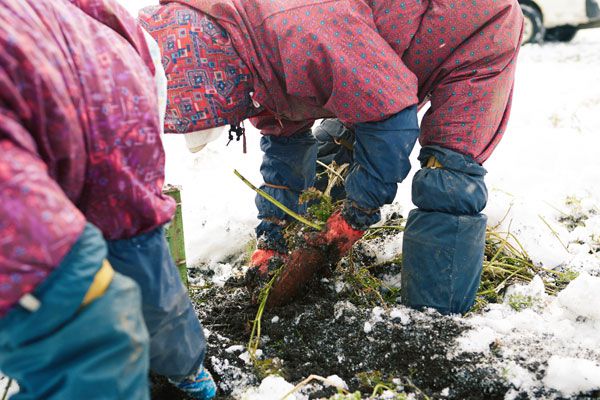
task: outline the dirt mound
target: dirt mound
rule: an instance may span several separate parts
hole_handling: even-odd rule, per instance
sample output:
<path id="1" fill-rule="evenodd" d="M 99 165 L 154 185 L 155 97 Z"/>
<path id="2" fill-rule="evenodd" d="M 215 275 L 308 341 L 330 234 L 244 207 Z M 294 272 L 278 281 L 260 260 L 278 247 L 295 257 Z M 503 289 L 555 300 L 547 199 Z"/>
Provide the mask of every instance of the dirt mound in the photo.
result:
<path id="1" fill-rule="evenodd" d="M 382 383 L 414 392 L 420 397 L 419 390 L 430 396 L 444 394 L 445 398 L 468 399 L 502 399 L 509 388 L 493 370 L 483 367 L 481 356 L 462 356 L 449 360 L 447 355 L 453 342 L 466 328 L 459 321 L 433 313 L 422 313 L 399 307 L 373 308 L 357 300 L 354 288 L 330 277 L 312 282 L 309 292 L 295 302 L 265 314 L 263 318 L 261 349 L 262 353 L 258 366 L 252 366 L 239 357 L 245 352 L 256 310 L 251 304 L 250 294 L 243 285 L 243 280 L 232 278 L 222 288 L 212 287 L 192 292 L 203 325 L 210 333 L 208 337 L 208 365 L 220 384 L 221 398 L 230 398 L 247 385 L 260 383 L 260 379 L 267 373 L 277 372 L 291 382 L 298 382 L 312 373 L 324 376 L 336 374 L 346 381 L 352 391 L 361 390 L 365 396 L 370 395 L 377 384 Z M 171 399 L 186 398 L 158 382 L 153 393 L 153 399 Z M 316 385 L 310 398 L 328 397 L 336 392 L 329 389 L 321 389 Z"/>

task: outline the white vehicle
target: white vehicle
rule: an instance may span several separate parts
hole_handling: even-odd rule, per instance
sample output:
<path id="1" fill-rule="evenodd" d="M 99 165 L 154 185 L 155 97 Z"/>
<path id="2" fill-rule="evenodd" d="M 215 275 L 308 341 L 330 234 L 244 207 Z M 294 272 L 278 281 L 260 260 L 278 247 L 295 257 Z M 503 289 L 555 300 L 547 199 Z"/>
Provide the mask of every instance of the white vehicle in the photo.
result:
<path id="1" fill-rule="evenodd" d="M 540 43 L 544 41 L 556 41 L 567 42 L 573 39 L 579 29 L 600 27 L 600 0 L 519 0 L 525 19 L 523 43 Z"/>

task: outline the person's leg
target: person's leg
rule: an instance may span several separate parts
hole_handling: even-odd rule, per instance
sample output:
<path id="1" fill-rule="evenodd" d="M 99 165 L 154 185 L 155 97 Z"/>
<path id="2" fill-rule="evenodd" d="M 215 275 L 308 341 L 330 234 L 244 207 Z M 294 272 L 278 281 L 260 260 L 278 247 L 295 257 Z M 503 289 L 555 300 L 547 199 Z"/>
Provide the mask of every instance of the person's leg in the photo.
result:
<path id="1" fill-rule="evenodd" d="M 414 308 L 433 307 L 443 314 L 466 313 L 473 304 L 480 280 L 485 244 L 486 216 L 480 213 L 487 203 L 487 191 L 484 181 L 485 170 L 470 157 L 437 146 L 423 147 L 419 159 L 423 167 L 414 177 L 412 189 L 413 202 L 418 208 L 410 212 L 405 229 L 403 247 L 402 292 L 403 303 Z"/>
<path id="2" fill-rule="evenodd" d="M 466 13 L 458 7 L 450 7 L 444 2 L 432 2 L 411 46 L 411 51 L 405 54 L 404 60 L 421 79 L 420 98 L 427 96 L 431 99 L 431 106 L 422 120 L 420 142 L 423 147 L 420 158 L 423 169 L 415 175 L 413 183 L 413 201 L 418 208 L 410 213 L 405 230 L 403 254 L 402 298 L 405 304 L 414 307 L 433 307 L 444 313 L 466 313 L 473 304 L 479 283 L 485 243 L 486 217 L 481 213 L 487 201 L 487 192 L 484 181 L 485 170 L 481 165 L 491 154 L 505 132 L 510 112 L 517 54 L 519 50 L 522 16 L 517 1 L 503 1 L 481 6 L 482 11 L 474 15 L 478 23 L 465 23 Z M 431 34 L 441 29 L 447 30 L 443 38 Z"/>
<path id="3" fill-rule="evenodd" d="M 140 286 L 142 294 L 142 308 L 145 322 L 150 334 L 150 369 L 156 373 L 167 377 L 174 384 L 193 398 L 200 399 L 212 399 L 216 393 L 216 386 L 210 374 L 203 367 L 206 345 L 203 329 L 197 317 L 192 303 L 182 283 L 164 235 L 163 227 L 130 239 L 117 240 L 108 242 L 109 253 L 108 258 L 117 271 L 133 279 Z"/>
<path id="4" fill-rule="evenodd" d="M 264 153 L 263 161 L 260 168 L 264 181 L 261 189 L 279 201 L 291 210 L 301 214 L 305 212 L 306 207 L 299 204 L 299 195 L 314 184 L 317 154 L 317 142 L 310 131 L 305 131 L 288 137 L 266 136 L 261 137 L 261 148 Z M 280 221 L 287 221 L 290 217 L 270 202 L 258 194 L 255 202 L 259 212 L 258 217 L 262 222 L 257 228 L 257 239 L 267 248 L 285 251 L 279 247 L 282 241 Z"/>
<path id="5" fill-rule="evenodd" d="M 21 391 L 11 398 L 15 400 L 114 399 L 149 400 L 148 375 L 148 334 L 142 318 L 139 287 L 131 280 L 113 272 L 108 263 L 102 264 L 107 252 L 102 237 L 96 229 L 89 225 L 60 265 L 28 298 L 39 300 L 39 308 L 31 307 L 31 311 L 18 305 L 0 320 L 0 370 L 18 382 Z"/>
<path id="6" fill-rule="evenodd" d="M 171 256 L 162 227 L 130 239 L 108 241 L 108 259 L 116 271 L 131 278 L 140 286 L 142 294 L 142 308 L 144 317 L 150 336 L 150 369 L 156 373 L 178 381 L 195 374 L 203 364 L 206 345 L 203 330 Z"/>

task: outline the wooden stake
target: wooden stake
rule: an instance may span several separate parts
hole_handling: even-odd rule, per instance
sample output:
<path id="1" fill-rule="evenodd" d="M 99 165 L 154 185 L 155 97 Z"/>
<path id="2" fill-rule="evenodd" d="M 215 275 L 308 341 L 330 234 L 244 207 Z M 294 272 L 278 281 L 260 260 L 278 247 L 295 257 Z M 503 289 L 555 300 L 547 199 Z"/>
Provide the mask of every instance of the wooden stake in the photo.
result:
<path id="1" fill-rule="evenodd" d="M 166 232 L 167 241 L 168 241 L 171 253 L 179 272 L 182 281 L 187 290 L 188 286 L 188 281 L 184 234 L 183 225 L 181 193 L 181 186 L 168 185 L 164 188 L 163 193 L 173 198 L 177 205 L 175 214 L 172 221 L 168 225 Z"/>

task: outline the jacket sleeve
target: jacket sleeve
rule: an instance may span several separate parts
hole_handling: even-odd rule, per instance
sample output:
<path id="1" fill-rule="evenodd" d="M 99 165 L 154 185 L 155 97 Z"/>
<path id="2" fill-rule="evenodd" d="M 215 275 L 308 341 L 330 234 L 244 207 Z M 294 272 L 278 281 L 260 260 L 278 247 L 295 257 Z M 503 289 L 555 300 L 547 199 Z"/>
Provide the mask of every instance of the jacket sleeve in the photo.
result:
<path id="1" fill-rule="evenodd" d="M 354 162 L 345 183 L 347 199 L 343 212 L 344 218 L 356 229 L 364 229 L 380 220 L 379 208 L 383 205 L 391 203 L 394 199 L 397 191 L 397 184 L 405 179 L 411 168 L 409 157 L 419 135 L 419 129 L 417 117 L 417 106 L 411 106 L 384 121 L 355 124 Z"/>
<path id="2" fill-rule="evenodd" d="M 312 119 L 297 121 L 292 121 L 285 119 L 279 119 L 271 113 L 264 113 L 258 116 L 250 118 L 251 123 L 265 136 L 276 136 L 287 137 L 310 130 L 316 120 Z"/>
<path id="3" fill-rule="evenodd" d="M 60 188 L 49 176 L 45 165 L 35 153 L 6 138 L 8 136 L 24 137 L 25 129 L 0 109 L 0 318 L 24 295 L 31 292 L 59 265 L 63 258 L 78 239 L 85 226 L 85 219 Z"/>
<path id="4" fill-rule="evenodd" d="M 347 124 L 385 120 L 417 102 L 417 78 L 404 63 L 401 58 L 378 32 L 371 10 L 365 2 L 336 1 L 325 4 L 309 5 L 289 10 L 274 17 L 270 24 L 274 37 L 282 37 L 274 43 L 265 43 L 275 47 L 279 56 L 286 95 L 291 98 L 302 99 L 308 113 L 312 107 L 320 107 Z M 290 112 L 301 114 L 296 104 Z"/>

